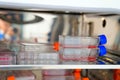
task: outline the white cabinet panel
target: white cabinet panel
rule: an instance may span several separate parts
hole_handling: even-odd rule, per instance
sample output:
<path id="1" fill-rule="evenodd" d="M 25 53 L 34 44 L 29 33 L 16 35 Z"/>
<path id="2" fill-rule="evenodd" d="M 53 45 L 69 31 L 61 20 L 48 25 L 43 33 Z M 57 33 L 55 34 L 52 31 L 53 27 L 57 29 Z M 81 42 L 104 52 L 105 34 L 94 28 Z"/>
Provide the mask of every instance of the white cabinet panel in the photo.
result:
<path id="1" fill-rule="evenodd" d="M 119 6 L 120 0 L 58 0 L 60 1 L 56 0 L 0 0 L 0 7 L 12 8 L 16 8 L 31 9 L 45 9 L 54 10 L 71 11 L 75 11 L 79 12 L 77 11 L 90 12 L 106 12 L 119 13 L 120 11 L 120 4 Z"/>

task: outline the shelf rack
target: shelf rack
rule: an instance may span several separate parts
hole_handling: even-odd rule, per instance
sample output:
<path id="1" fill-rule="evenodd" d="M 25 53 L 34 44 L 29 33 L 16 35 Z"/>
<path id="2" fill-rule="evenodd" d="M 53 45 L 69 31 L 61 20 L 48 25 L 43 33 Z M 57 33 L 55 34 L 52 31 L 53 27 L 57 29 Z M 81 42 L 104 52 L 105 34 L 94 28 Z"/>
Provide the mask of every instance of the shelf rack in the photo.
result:
<path id="1" fill-rule="evenodd" d="M 30 0 L 32 1 L 26 0 L 0 0 L 0 7 L 3 8 L 21 9 L 28 10 L 35 10 L 39 11 L 37 10 L 54 11 L 52 10 L 57 11 L 73 12 L 88 12 L 86 13 L 90 12 L 89 13 L 93 12 L 98 13 L 104 13 L 108 14 L 112 13 L 111 14 L 115 13 L 120 14 L 120 4 L 119 6 L 120 1 L 119 0 L 113 1 L 115 0 L 108 0 L 110 1 L 104 0 L 77 0 L 75 1 L 71 0 L 73 1 L 66 0 L 62 0 L 58 1 L 54 0 L 51 1 L 47 0 Z"/>
<path id="2" fill-rule="evenodd" d="M 119 69 L 120 67 L 120 65 L 1 65 L 0 68 L 0 70 L 30 70 L 43 69 L 80 69 L 78 68 L 83 69 Z"/>

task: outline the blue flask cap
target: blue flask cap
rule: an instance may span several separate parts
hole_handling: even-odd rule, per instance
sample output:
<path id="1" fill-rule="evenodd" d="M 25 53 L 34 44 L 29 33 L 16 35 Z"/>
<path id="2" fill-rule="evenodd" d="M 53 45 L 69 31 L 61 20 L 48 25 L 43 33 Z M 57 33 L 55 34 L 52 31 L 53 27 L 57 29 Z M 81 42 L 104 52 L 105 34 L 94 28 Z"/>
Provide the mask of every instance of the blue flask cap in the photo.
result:
<path id="1" fill-rule="evenodd" d="M 99 50 L 99 56 L 103 56 L 106 55 L 107 51 L 108 50 L 104 47 L 106 46 L 98 46 Z"/>
<path id="2" fill-rule="evenodd" d="M 3 40 L 4 38 L 4 34 L 1 34 L 0 32 L 0 40 Z"/>
<path id="3" fill-rule="evenodd" d="M 100 35 L 98 36 L 99 38 L 99 45 L 106 44 L 107 43 L 107 39 L 105 35 Z"/>

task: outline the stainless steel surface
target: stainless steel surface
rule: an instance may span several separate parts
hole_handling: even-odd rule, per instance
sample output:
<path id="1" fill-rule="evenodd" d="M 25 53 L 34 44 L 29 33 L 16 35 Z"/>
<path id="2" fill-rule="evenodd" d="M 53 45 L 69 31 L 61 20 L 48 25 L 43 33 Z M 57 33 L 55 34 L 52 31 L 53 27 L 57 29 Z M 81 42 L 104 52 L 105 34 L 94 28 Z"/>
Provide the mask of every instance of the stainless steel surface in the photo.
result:
<path id="1" fill-rule="evenodd" d="M 36 37 L 39 43 L 52 43 L 56 41 L 58 41 L 58 36 L 61 35 L 72 35 L 74 33 L 76 35 L 78 34 L 77 30 L 78 32 L 79 30 L 79 34 L 90 36 L 98 36 L 100 34 L 105 34 L 107 37 L 108 43 L 106 45 L 107 48 L 114 50 L 120 50 L 119 46 L 120 38 L 120 34 L 119 36 L 120 28 L 119 30 L 120 25 L 119 20 L 120 17 L 118 16 L 96 16 L 96 14 L 84 14 L 83 16 L 78 14 L 66 14 L 48 13 L 32 13 L 28 12 L 24 13 L 25 12 L 18 13 L 8 11 L 10 12 L 8 13 L 12 13 L 14 15 L 19 14 L 23 15 L 23 19 L 26 20 L 32 20 L 34 16 L 38 16 L 43 18 L 44 20 L 42 21 L 30 24 L 20 24 L 22 25 L 17 24 L 18 27 L 22 26 L 20 30 L 21 33 L 20 34 L 24 37 L 20 38 L 26 41 L 30 41 L 35 42 Z M 106 25 L 104 28 L 102 25 L 102 18 L 106 19 Z M 94 24 L 91 29 L 91 25 L 88 24 L 92 22 Z M 85 23 L 84 25 L 83 20 L 88 26 L 85 28 Z M 73 33 L 72 29 L 74 29 L 71 27 L 74 27 L 75 31 Z M 78 30 L 79 27 L 80 28 L 84 28 L 86 29 Z M 88 31 L 86 33 L 86 31 L 88 27 Z M 15 26 L 13 22 L 13 27 Z M 79 19 L 83 18 L 82 19 L 82 20 Z M 84 19 L 83 17 L 84 15 Z M 76 27 L 78 26 L 78 28 Z M 7 11 L 6 12 L 7 14 Z M 91 15 L 93 16 L 90 16 Z M 66 25 L 67 24 L 69 25 Z"/>

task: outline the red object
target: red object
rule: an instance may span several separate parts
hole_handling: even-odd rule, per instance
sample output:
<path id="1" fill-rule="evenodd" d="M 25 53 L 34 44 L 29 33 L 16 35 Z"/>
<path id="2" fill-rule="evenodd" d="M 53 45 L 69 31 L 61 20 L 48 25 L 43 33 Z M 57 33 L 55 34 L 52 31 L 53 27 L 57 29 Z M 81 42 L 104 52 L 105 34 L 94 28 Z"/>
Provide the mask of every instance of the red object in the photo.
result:
<path id="1" fill-rule="evenodd" d="M 80 80 L 81 78 L 81 69 L 75 69 L 74 75 L 75 79 L 76 80 Z"/>
<path id="2" fill-rule="evenodd" d="M 81 79 L 83 80 L 89 80 L 89 78 L 88 77 L 84 77 L 84 78 Z"/>
<path id="3" fill-rule="evenodd" d="M 15 76 L 9 76 L 8 78 L 7 76 L 7 80 L 15 80 Z"/>
<path id="4" fill-rule="evenodd" d="M 59 49 L 59 42 L 56 42 L 52 45 L 54 46 L 54 50 L 58 51 Z"/>
<path id="5" fill-rule="evenodd" d="M 81 69 L 75 69 L 75 72 L 81 72 Z"/>
<path id="6" fill-rule="evenodd" d="M 114 72 L 114 76 L 113 74 L 114 80 L 120 80 L 120 69 L 115 69 Z"/>

